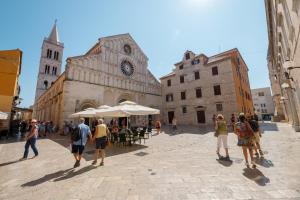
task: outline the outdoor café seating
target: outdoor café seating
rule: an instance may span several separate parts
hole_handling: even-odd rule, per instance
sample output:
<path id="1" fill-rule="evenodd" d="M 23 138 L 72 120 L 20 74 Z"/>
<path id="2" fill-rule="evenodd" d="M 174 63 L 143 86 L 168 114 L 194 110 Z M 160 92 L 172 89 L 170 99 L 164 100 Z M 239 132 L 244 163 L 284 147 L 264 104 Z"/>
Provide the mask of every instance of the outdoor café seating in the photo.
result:
<path id="1" fill-rule="evenodd" d="M 100 106 L 96 109 L 92 108 L 89 108 L 79 112 L 71 114 L 69 118 L 77 118 L 81 117 L 90 118 L 94 118 L 98 117 L 105 118 L 105 117 L 110 118 L 127 117 L 126 124 L 122 124 L 122 126 L 129 127 L 131 129 L 125 128 L 120 128 L 115 131 L 112 131 L 113 127 L 109 125 L 108 126 L 111 135 L 109 139 L 113 144 L 121 145 L 125 146 L 135 144 L 138 140 L 141 145 L 143 139 L 145 144 L 146 139 L 149 139 L 152 134 L 152 127 L 130 127 L 129 120 L 127 119 L 131 116 L 142 116 L 155 115 L 160 114 L 160 110 L 136 104 L 135 102 L 129 101 L 125 101 L 113 107 L 105 105 Z"/>
<path id="2" fill-rule="evenodd" d="M 149 135 L 151 135 L 151 132 L 148 131 L 151 130 L 152 132 L 152 129 L 148 129 L 147 127 L 133 127 L 129 129 L 120 129 L 120 131 L 116 134 L 112 134 L 110 138 L 110 141 L 115 144 L 119 146 L 121 145 L 124 146 L 135 144 L 138 140 L 141 145 L 143 139 L 145 145 L 146 138 L 147 139 L 149 139 Z"/>

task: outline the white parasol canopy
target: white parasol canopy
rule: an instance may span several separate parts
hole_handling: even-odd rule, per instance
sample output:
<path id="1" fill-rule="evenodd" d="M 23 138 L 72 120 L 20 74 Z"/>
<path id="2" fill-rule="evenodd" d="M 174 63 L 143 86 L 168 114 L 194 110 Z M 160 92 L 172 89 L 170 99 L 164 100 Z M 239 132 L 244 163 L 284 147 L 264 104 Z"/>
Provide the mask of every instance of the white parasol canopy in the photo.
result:
<path id="1" fill-rule="evenodd" d="M 82 111 L 75 113 L 71 114 L 70 117 L 71 118 L 81 118 L 79 117 L 89 118 L 96 117 L 96 111 L 100 111 L 109 109 L 110 108 L 112 107 L 106 105 L 102 105 L 101 107 L 100 105 L 97 109 L 93 108 L 88 108 Z"/>
<path id="2" fill-rule="evenodd" d="M 96 114 L 97 116 L 106 117 L 128 117 L 132 115 L 147 115 L 160 114 L 160 110 L 136 104 L 135 102 L 129 101 L 124 101 L 118 105 L 106 110 L 96 110 Z"/>
<path id="3" fill-rule="evenodd" d="M 8 118 L 8 114 L 5 113 L 0 111 L 0 119 L 5 120 Z"/>

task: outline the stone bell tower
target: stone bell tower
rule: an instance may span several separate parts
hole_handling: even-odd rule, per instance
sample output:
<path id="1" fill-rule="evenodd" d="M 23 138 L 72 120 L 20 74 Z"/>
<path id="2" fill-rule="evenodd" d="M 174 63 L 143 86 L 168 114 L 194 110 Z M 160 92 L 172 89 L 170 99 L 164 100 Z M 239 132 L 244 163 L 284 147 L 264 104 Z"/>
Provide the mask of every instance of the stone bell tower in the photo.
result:
<path id="1" fill-rule="evenodd" d="M 59 40 L 57 26 L 56 21 L 55 19 L 55 24 L 54 24 L 49 36 L 46 38 L 44 38 L 42 46 L 41 53 L 39 69 L 37 83 L 36 87 L 35 102 L 37 102 L 38 98 L 52 85 L 61 73 L 61 69 L 64 45 Z"/>

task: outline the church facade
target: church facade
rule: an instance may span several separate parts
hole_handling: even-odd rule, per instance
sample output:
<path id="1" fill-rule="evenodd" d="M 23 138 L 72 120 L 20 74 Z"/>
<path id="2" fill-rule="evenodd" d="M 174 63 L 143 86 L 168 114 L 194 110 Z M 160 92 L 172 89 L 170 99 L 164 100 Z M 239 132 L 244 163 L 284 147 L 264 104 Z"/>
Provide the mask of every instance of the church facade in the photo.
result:
<path id="1" fill-rule="evenodd" d="M 66 69 L 56 80 L 35 102 L 35 116 L 38 120 L 45 121 L 52 121 L 59 127 L 63 126 L 64 121 L 72 121 L 69 117 L 72 113 L 80 111 L 90 107 L 95 108 L 101 105 L 106 105 L 113 106 L 125 100 L 130 100 L 142 105 L 145 105 L 154 108 L 161 109 L 161 87 L 159 82 L 148 69 L 148 59 L 141 49 L 129 34 L 118 35 L 100 38 L 94 46 L 83 55 L 67 58 Z M 139 123 L 137 120 L 135 123 Z"/>

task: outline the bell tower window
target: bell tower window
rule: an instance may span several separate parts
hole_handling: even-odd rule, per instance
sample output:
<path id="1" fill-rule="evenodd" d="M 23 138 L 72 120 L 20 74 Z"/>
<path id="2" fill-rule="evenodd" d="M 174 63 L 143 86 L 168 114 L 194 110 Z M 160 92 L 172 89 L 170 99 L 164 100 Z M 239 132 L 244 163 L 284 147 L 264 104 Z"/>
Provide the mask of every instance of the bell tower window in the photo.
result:
<path id="1" fill-rule="evenodd" d="M 44 70 L 45 74 L 49 74 L 50 72 L 50 66 L 49 65 L 45 65 L 45 72 Z"/>
<path id="2" fill-rule="evenodd" d="M 59 59 L 59 52 L 55 51 L 54 52 L 54 59 L 57 60 Z"/>
<path id="3" fill-rule="evenodd" d="M 57 67 L 53 67 L 52 70 L 52 75 L 56 75 L 57 73 Z"/>
<path id="4" fill-rule="evenodd" d="M 51 60 L 52 54 L 52 50 L 48 49 L 47 50 L 47 58 L 50 58 Z"/>
<path id="5" fill-rule="evenodd" d="M 48 87 L 48 81 L 46 79 L 44 82 L 44 89 L 47 89 Z"/>

